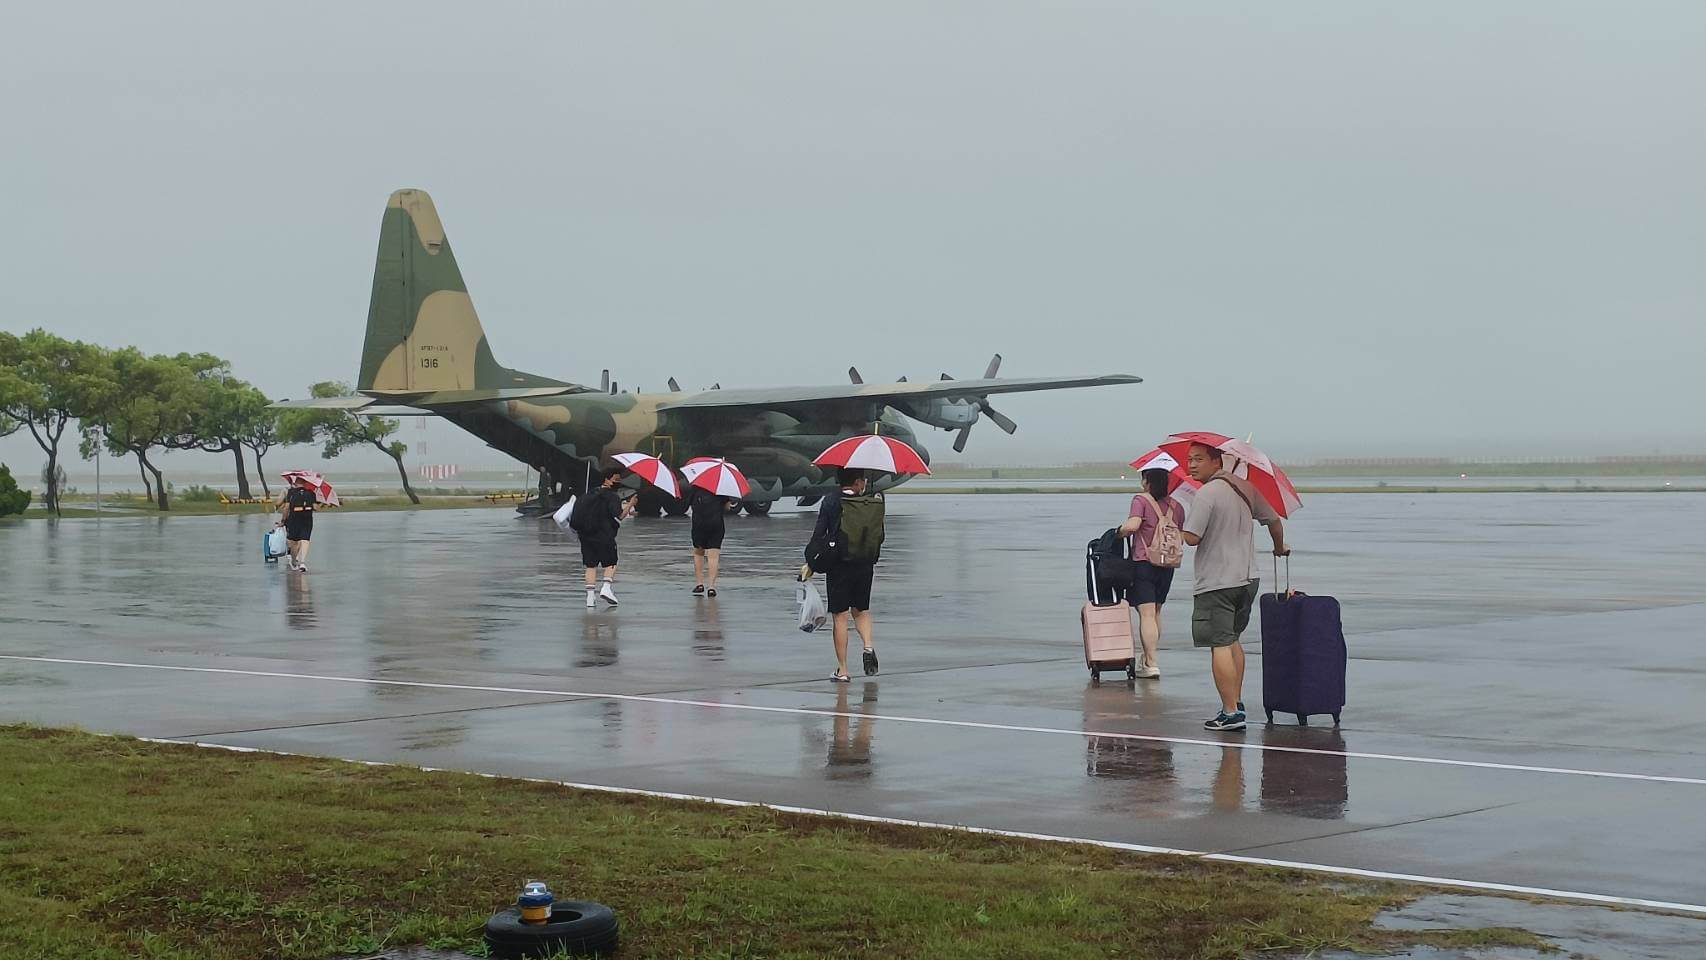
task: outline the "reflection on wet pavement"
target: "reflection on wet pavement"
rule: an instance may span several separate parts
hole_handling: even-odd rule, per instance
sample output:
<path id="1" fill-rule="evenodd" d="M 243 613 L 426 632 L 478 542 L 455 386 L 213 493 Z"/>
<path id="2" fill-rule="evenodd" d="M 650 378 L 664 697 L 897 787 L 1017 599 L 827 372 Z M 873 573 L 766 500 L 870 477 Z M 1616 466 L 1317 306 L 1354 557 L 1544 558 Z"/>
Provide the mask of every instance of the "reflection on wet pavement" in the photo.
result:
<path id="1" fill-rule="evenodd" d="M 837 684 L 836 714 L 831 721 L 831 732 L 825 768 L 829 780 L 865 779 L 872 776 L 875 771 L 872 764 L 872 742 L 877 721 L 872 715 L 877 702 L 878 682 L 869 680 L 857 681 L 862 689 L 859 702 L 850 707 L 850 684 Z M 847 716 L 850 710 L 858 714 L 855 718 Z"/>

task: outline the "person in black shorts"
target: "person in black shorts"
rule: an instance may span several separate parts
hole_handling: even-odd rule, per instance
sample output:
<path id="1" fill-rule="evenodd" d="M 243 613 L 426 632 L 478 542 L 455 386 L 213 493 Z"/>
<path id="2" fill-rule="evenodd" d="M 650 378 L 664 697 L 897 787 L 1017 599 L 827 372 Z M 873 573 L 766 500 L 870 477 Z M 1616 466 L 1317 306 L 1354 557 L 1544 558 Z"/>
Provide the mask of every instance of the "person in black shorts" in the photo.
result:
<path id="1" fill-rule="evenodd" d="M 849 619 L 863 639 L 863 672 L 868 676 L 877 675 L 879 666 L 875 649 L 870 609 L 875 562 L 852 562 L 832 557 L 827 561 L 819 558 L 818 563 L 826 563 L 827 609 L 832 618 L 832 636 L 838 667 L 830 679 L 836 682 L 851 682 L 846 667 Z M 820 507 L 816 527 L 807 548 L 808 563 L 802 570 L 802 580 L 808 578 L 814 569 L 810 562 L 813 550 L 839 536 L 843 498 L 864 495 L 868 482 L 863 470 L 843 469 L 838 474 L 840 490 L 825 497 Z"/>
<path id="2" fill-rule="evenodd" d="M 582 559 L 585 570 L 586 608 L 594 608 L 600 598 L 613 607 L 619 604 L 613 589 L 618 564 L 617 537 L 622 520 L 633 515 L 633 500 L 623 501 L 616 488 L 626 474 L 625 468 L 617 466 L 604 475 L 601 485 L 585 494 L 586 503 L 577 505 L 571 519 L 580 540 Z"/>
<path id="3" fill-rule="evenodd" d="M 289 569 L 296 572 L 309 572 L 305 561 L 309 551 L 317 494 L 311 483 L 304 478 L 296 477 L 290 488 L 286 490 L 279 503 L 281 518 L 280 524 L 285 530 L 289 560 Z"/>
<path id="4" fill-rule="evenodd" d="M 1132 561 L 1133 583 L 1124 592 L 1125 598 L 1137 614 L 1141 651 L 1135 677 L 1147 679 L 1159 679 L 1158 646 L 1161 633 L 1161 610 L 1167 599 L 1179 556 L 1171 556 L 1171 564 L 1151 562 L 1160 559 L 1149 557 L 1149 550 L 1164 516 L 1177 534 L 1186 519 L 1183 505 L 1169 495 L 1169 470 L 1149 469 L 1142 472 L 1143 492 L 1133 497 L 1128 518 L 1119 529 L 1128 537 L 1128 555 Z M 1175 549 L 1182 553 L 1182 541 L 1175 541 Z"/>
<path id="5" fill-rule="evenodd" d="M 696 596 L 716 597 L 721 549 L 725 534 L 725 520 L 730 499 L 695 486 L 689 498 L 695 584 L 692 592 Z"/>

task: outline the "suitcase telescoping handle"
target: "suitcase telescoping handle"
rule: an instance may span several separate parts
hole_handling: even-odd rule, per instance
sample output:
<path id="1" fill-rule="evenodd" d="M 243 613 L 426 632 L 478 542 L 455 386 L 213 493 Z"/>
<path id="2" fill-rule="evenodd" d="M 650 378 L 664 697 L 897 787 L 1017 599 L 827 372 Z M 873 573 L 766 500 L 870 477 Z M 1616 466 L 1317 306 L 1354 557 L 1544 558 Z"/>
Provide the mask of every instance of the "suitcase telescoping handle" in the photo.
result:
<path id="1" fill-rule="evenodd" d="M 1289 563 L 1290 557 L 1288 553 L 1284 558 L 1285 562 L 1284 590 L 1280 590 L 1280 559 L 1279 555 L 1274 555 L 1274 566 L 1275 570 L 1274 585 L 1276 598 L 1282 601 L 1293 595 L 1290 583 Z"/>

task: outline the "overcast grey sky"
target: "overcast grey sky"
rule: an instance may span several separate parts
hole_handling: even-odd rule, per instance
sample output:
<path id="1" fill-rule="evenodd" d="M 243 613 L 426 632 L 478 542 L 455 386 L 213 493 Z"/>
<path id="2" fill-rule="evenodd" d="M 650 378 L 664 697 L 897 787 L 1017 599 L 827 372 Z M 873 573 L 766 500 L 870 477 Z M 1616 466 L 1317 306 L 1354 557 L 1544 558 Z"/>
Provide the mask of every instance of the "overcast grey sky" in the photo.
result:
<path id="1" fill-rule="evenodd" d="M 499 361 L 534 372 L 592 382 L 607 365 L 626 386 L 834 382 L 855 362 L 868 377 L 975 375 L 998 349 L 1011 375 L 1120 371 L 1146 376 L 1146 385 L 1008 399 L 1018 436 L 980 426 L 967 458 L 1000 462 L 1128 456 L 1172 429 L 1248 432 L 1283 461 L 1326 455 L 1696 451 L 1706 447 L 1696 383 L 1706 346 L 1706 5 L 1693 2 L 976 3 L 389 4 L 13 4 L 0 40 L 0 324 L 158 351 L 212 350 L 273 395 L 301 395 L 311 380 L 355 375 L 382 204 L 394 187 L 419 186 L 434 195 Z M 13 436 L 0 453 L 28 464 L 33 444 Z M 477 443 L 439 445 L 469 463 Z"/>

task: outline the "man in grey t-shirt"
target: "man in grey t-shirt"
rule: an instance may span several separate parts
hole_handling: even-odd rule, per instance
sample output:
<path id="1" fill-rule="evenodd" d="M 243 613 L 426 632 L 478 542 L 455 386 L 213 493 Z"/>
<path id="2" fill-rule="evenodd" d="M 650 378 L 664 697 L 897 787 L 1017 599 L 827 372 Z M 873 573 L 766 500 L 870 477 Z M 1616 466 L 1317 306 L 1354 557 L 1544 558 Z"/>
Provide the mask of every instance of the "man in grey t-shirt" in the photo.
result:
<path id="1" fill-rule="evenodd" d="M 1185 543 L 1195 547 L 1192 626 L 1193 645 L 1210 648 L 1213 680 L 1221 700 L 1220 713 L 1203 725 L 1209 730 L 1241 730 L 1247 720 L 1241 697 L 1246 660 L 1240 640 L 1259 589 L 1259 581 L 1253 575 L 1254 558 L 1253 527 L 1256 521 L 1268 527 L 1276 557 L 1288 555 L 1281 519 L 1258 493 L 1226 470 L 1221 450 L 1199 443 L 1191 446 L 1186 468 L 1202 485 L 1195 496 L 1182 532 Z"/>

